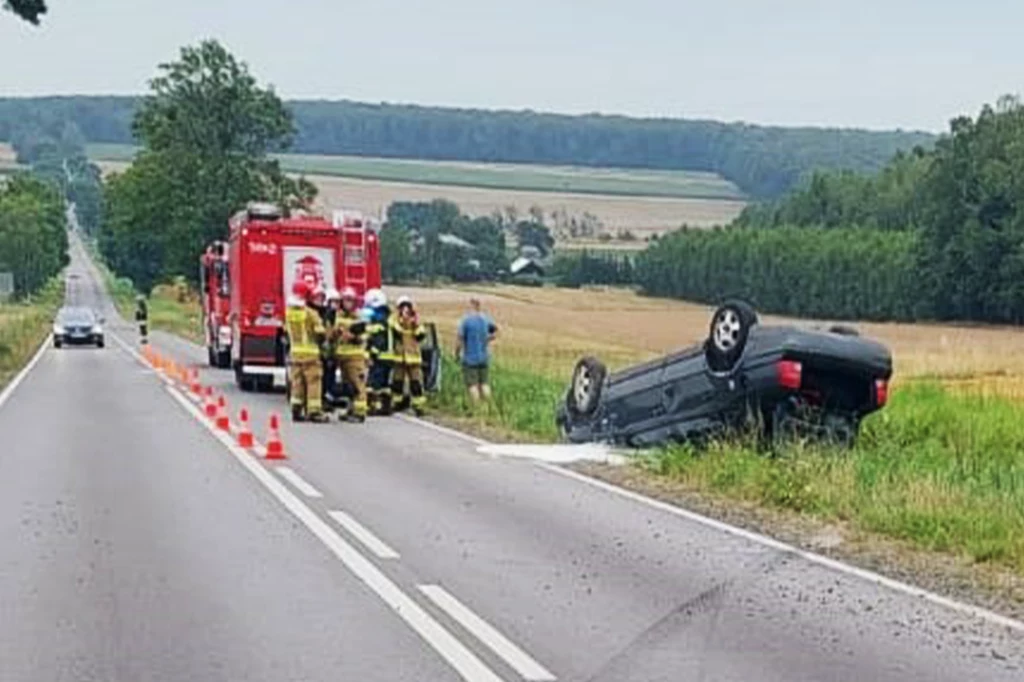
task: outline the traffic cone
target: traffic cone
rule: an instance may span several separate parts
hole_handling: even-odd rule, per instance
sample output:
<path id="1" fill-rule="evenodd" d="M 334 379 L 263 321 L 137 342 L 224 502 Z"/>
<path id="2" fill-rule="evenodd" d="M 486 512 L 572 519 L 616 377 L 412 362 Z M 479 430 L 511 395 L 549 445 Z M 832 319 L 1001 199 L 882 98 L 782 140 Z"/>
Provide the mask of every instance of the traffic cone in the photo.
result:
<path id="1" fill-rule="evenodd" d="M 226 400 L 222 394 L 218 399 L 215 423 L 217 428 L 224 431 L 230 431 L 230 424 L 227 412 Z"/>
<path id="2" fill-rule="evenodd" d="M 269 421 L 269 432 L 266 447 L 266 453 L 265 458 L 269 460 L 278 460 L 287 459 L 285 453 L 279 430 L 279 419 L 277 414 L 271 414 Z"/>
<path id="3" fill-rule="evenodd" d="M 194 369 L 191 372 L 190 390 L 193 394 L 197 395 L 201 395 L 202 389 L 199 379 L 198 371 Z"/>
<path id="4" fill-rule="evenodd" d="M 208 386 L 205 392 L 205 415 L 211 419 L 216 417 L 217 405 L 213 398 L 212 388 Z"/>
<path id="5" fill-rule="evenodd" d="M 252 448 L 254 444 L 253 434 L 250 428 L 249 421 L 248 409 L 242 408 L 239 415 L 239 420 L 240 424 L 237 435 L 237 442 L 240 447 L 245 448 Z"/>

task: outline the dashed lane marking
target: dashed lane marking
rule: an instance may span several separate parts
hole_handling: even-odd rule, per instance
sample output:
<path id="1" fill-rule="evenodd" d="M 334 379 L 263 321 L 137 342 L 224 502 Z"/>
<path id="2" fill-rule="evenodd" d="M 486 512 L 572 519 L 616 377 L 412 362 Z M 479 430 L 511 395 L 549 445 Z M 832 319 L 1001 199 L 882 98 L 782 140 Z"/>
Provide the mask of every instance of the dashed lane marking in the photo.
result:
<path id="1" fill-rule="evenodd" d="M 531 682 L 553 682 L 556 677 L 500 632 L 482 619 L 439 585 L 419 585 L 419 589 L 425 595 L 439 608 L 447 614 L 514 669 L 525 679 Z"/>

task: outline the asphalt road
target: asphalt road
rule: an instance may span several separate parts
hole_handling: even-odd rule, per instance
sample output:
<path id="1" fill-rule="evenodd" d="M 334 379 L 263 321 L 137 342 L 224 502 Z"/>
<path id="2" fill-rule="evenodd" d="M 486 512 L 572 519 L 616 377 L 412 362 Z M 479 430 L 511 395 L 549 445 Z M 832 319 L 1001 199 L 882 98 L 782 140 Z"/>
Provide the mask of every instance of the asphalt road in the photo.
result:
<path id="1" fill-rule="evenodd" d="M 105 310 L 110 338 L 107 349 L 47 349 L 0 409 L 0 679 L 5 681 L 280 680 L 559 680 L 596 681 L 1009 680 L 1024 680 L 1024 634 L 595 486 L 534 461 L 481 455 L 474 442 L 398 417 L 355 424 L 282 424 L 288 461 L 271 462 L 231 445 L 230 436 L 217 435 L 188 396 L 138 361 L 135 331 L 117 318 L 81 251 L 75 248 L 69 297 Z M 229 372 L 202 369 L 202 382 L 224 392 L 233 415 L 244 404 L 261 441 L 270 411 L 285 412 L 283 395 L 238 393 Z M 206 362 L 203 348 L 157 333 L 154 345 L 186 363 Z"/>

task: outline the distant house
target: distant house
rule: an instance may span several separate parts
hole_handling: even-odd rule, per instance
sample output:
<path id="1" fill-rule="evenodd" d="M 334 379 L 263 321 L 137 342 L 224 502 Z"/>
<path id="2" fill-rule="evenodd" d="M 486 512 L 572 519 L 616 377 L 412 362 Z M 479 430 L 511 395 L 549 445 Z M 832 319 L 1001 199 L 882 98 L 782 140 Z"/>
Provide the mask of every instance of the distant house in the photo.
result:
<path id="1" fill-rule="evenodd" d="M 543 277 L 546 269 L 537 261 L 531 258 L 521 256 L 513 261 L 509 267 L 509 272 L 512 277 Z"/>
<path id="2" fill-rule="evenodd" d="M 474 245 L 459 237 L 453 234 L 447 233 L 438 234 L 438 241 L 442 244 L 467 250 L 471 250 L 475 248 Z"/>

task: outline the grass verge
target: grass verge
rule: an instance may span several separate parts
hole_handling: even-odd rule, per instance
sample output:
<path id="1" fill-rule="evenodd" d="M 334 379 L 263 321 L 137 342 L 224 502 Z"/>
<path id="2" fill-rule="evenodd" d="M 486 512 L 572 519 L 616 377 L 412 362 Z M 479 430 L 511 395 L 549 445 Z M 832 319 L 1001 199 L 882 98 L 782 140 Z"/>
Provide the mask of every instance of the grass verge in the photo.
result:
<path id="1" fill-rule="evenodd" d="M 0 388 L 6 385 L 28 361 L 50 333 L 55 313 L 63 299 L 63 289 L 59 280 L 53 280 L 40 292 L 29 301 L 0 305 Z"/>

